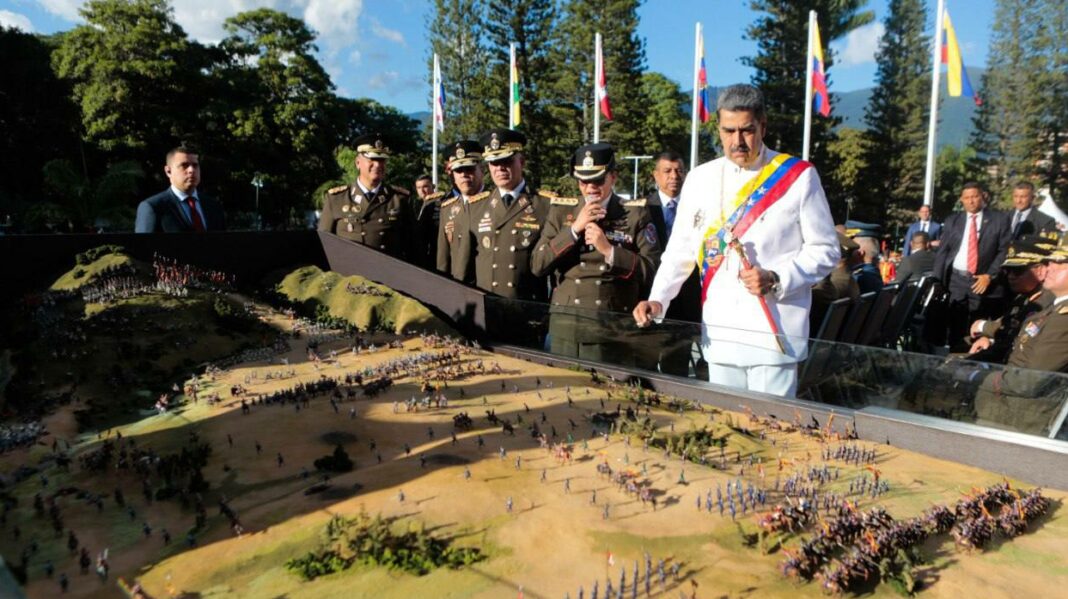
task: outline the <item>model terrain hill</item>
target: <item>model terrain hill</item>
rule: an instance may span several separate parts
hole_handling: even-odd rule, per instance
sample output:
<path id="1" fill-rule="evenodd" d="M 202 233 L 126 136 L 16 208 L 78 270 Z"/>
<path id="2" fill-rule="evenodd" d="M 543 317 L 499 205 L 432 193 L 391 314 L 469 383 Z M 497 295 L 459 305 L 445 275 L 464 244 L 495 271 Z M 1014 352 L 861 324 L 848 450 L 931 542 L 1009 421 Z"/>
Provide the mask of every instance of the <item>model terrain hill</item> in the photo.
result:
<path id="1" fill-rule="evenodd" d="M 153 264 L 139 264 L 113 248 L 85 255 L 52 289 L 24 300 L 6 356 L 5 431 L 39 422 L 40 434 L 1 453 L 0 553 L 32 597 L 57 597 L 65 579 L 69 596 L 234 597 L 569 597 L 614 596 L 697 596 L 818 597 L 830 592 L 880 597 L 912 592 L 931 597 L 1045 597 L 1068 585 L 1068 535 L 1063 490 L 1037 490 L 994 473 L 855 438 L 849 422 L 801 422 L 798 415 L 723 411 L 651 392 L 583 370 L 545 366 L 490 352 L 457 337 L 418 302 L 367 280 L 303 267 L 254 290 L 228 276 L 158 257 Z"/>

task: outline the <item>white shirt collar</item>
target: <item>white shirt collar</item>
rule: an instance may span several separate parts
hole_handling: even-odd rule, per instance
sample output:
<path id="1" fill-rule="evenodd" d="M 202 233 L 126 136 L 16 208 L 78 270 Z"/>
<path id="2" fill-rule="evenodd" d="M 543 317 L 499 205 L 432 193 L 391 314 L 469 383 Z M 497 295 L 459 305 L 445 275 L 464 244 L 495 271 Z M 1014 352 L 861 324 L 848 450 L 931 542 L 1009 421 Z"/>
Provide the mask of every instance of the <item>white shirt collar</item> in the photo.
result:
<path id="1" fill-rule="evenodd" d="M 1054 301 L 1054 305 L 1058 305 L 1066 301 L 1068 301 L 1068 295 L 1058 296 Z"/>
<path id="2" fill-rule="evenodd" d="M 673 205 L 678 203 L 679 199 L 678 197 L 670 197 L 666 195 L 663 191 L 658 189 L 657 192 L 660 198 L 662 206 L 666 206 Z"/>
<path id="3" fill-rule="evenodd" d="M 377 194 L 382 188 L 381 184 L 371 190 L 369 190 L 363 185 L 361 181 L 357 178 L 356 183 L 359 188 L 365 195 L 373 193 Z"/>
<path id="4" fill-rule="evenodd" d="M 190 195 L 180 190 L 172 185 L 170 190 L 178 197 L 180 201 L 185 202 L 188 197 L 191 196 L 199 202 L 199 197 L 196 189 L 194 189 Z"/>
<path id="5" fill-rule="evenodd" d="M 525 186 L 525 179 L 523 179 L 515 189 L 509 190 L 502 188 L 498 188 L 499 193 L 502 198 L 506 195 L 511 194 L 513 198 L 517 198 L 522 192 Z"/>

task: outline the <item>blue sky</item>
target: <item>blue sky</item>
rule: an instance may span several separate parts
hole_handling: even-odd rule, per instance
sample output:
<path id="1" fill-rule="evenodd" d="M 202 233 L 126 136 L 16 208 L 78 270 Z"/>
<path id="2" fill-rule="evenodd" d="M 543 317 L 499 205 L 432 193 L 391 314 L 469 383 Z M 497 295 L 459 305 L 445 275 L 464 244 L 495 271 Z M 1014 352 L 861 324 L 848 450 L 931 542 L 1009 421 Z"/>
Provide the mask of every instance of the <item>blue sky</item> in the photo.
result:
<path id="1" fill-rule="evenodd" d="M 425 39 L 426 21 L 434 4 L 429 0 L 179 0 L 172 2 L 177 20 L 191 36 L 207 43 L 222 38 L 222 20 L 241 11 L 267 6 L 301 17 L 318 33 L 319 57 L 342 96 L 369 97 L 407 112 L 429 110 L 430 104 L 426 70 L 428 45 Z M 744 31 L 757 18 L 746 0 L 646 0 L 640 10 L 640 33 L 646 41 L 647 67 L 670 77 L 687 90 L 692 86 L 693 33 L 695 20 L 704 22 L 708 81 L 714 86 L 749 80 L 751 72 L 739 59 L 756 52 L 755 42 L 744 39 Z M 877 22 L 831 44 L 837 55 L 837 63 L 830 71 L 831 91 L 843 92 L 872 86 L 876 68 L 873 58 L 886 9 L 887 0 L 869 0 L 869 6 L 875 11 Z M 44 34 L 69 29 L 79 22 L 78 12 L 83 0 L 0 0 L 0 23 Z M 967 66 L 985 66 L 995 0 L 946 0 Z M 931 27 L 936 0 L 928 0 Z"/>

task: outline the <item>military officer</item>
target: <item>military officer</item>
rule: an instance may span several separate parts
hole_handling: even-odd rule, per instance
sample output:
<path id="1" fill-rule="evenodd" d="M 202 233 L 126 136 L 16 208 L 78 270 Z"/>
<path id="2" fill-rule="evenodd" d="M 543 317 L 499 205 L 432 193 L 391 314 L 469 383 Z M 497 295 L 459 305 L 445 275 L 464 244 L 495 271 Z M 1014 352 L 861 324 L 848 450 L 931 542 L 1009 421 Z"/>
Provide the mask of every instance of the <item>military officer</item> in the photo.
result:
<path id="1" fill-rule="evenodd" d="M 472 198 L 477 202 L 487 197 L 490 193 L 483 190 L 482 147 L 478 141 L 462 140 L 452 145 L 447 160 L 447 169 L 453 182 L 454 190 L 452 196 L 442 201 L 440 223 L 438 227 L 436 265 L 438 270 L 450 274 L 454 279 L 467 283 L 474 283 L 473 238 L 469 224 L 469 204 Z"/>
<path id="2" fill-rule="evenodd" d="M 1064 384 L 1036 371 L 1068 373 L 1068 237 L 1061 237 L 1054 249 L 1043 260 L 1047 265 L 1043 286 L 1054 296 L 1053 302 L 1044 309 L 1033 314 L 1024 321 L 1012 347 L 1007 363 L 1009 368 L 986 377 L 981 386 L 975 400 L 976 413 L 981 422 L 992 422 L 1022 432 L 1046 435 L 1060 410 L 1063 402 Z"/>
<path id="3" fill-rule="evenodd" d="M 406 189 L 385 184 L 386 164 L 390 151 L 380 134 L 372 133 L 360 137 L 356 141 L 357 156 L 355 160 L 359 175 L 354 184 L 336 187 L 327 191 L 319 224 L 319 229 L 368 246 L 398 257 L 406 255 L 405 232 L 411 231 L 408 203 L 410 194 Z"/>
<path id="4" fill-rule="evenodd" d="M 1043 310 L 1053 302 L 1054 295 L 1043 287 L 1047 266 L 1042 262 L 1055 246 L 1056 241 L 1050 242 L 1048 238 L 1037 235 L 1028 235 L 1012 242 L 1001 270 L 1005 275 L 1008 284 L 1014 295 L 1007 312 L 1000 319 L 978 320 L 972 324 L 970 332 L 973 342 L 969 352 L 970 358 L 987 362 L 1004 363 L 1024 321 L 1036 312 Z"/>
<path id="5" fill-rule="evenodd" d="M 494 187 L 487 196 L 469 199 L 469 231 L 473 235 L 476 249 L 475 260 L 476 286 L 509 299 L 544 300 L 547 294 L 545 279 L 532 275 L 530 267 L 530 256 L 539 237 L 550 202 L 530 188 L 523 177 L 525 158 L 522 152 L 527 139 L 521 132 L 507 129 L 495 129 L 482 136 L 483 153 Z"/>
<path id="6" fill-rule="evenodd" d="M 622 338 L 612 334 L 591 317 L 595 311 L 630 312 L 637 304 L 651 281 L 659 261 L 662 248 L 646 199 L 624 201 L 612 191 L 616 179 L 614 151 L 610 144 L 598 143 L 579 147 L 572 159 L 572 174 L 577 179 L 583 198 L 552 198 L 550 211 L 532 259 L 532 271 L 537 275 L 553 274 L 558 283 L 553 292 L 549 331 L 553 353 L 588 359 L 633 366 L 634 351 L 629 351 Z"/>
<path id="7" fill-rule="evenodd" d="M 409 206 L 412 216 L 412 235 L 407 259 L 414 264 L 429 269 L 434 268 L 436 261 L 436 244 L 440 218 L 440 205 L 442 200 L 447 195 L 443 192 L 436 191 L 431 176 L 427 174 L 422 174 L 416 178 L 414 183 L 415 195 L 410 199 Z"/>

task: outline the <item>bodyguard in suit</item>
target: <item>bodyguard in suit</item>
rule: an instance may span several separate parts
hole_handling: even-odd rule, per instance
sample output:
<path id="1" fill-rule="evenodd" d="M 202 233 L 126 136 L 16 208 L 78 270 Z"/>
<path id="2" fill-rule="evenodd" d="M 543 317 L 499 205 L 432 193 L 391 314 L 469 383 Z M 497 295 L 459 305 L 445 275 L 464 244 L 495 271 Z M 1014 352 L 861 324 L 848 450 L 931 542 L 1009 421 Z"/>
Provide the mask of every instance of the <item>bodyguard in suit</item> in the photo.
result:
<path id="1" fill-rule="evenodd" d="M 327 191 L 324 199 L 318 229 L 374 248 L 396 257 L 405 257 L 410 251 L 410 240 L 405 238 L 411 234 L 411 212 L 409 202 L 410 192 L 403 188 L 385 184 L 387 160 L 391 152 L 381 135 L 371 132 L 355 140 L 357 155 L 355 160 L 359 173 L 357 180 L 351 185 L 338 186 Z"/>
<path id="2" fill-rule="evenodd" d="M 1020 181 L 1015 184 L 1012 194 L 1014 209 L 1011 214 L 1011 228 L 1014 241 L 1025 236 L 1053 232 L 1057 230 L 1056 221 L 1051 217 L 1038 211 L 1033 205 L 1035 197 L 1034 185 L 1027 181 Z"/>
<path id="3" fill-rule="evenodd" d="M 935 258 L 934 273 L 949 292 L 949 343 L 951 348 L 967 351 L 966 338 L 970 323 L 983 318 L 996 317 L 1002 313 L 1005 291 L 998 277 L 1001 265 L 1004 261 L 1012 238 L 1009 220 L 1005 214 L 986 208 L 986 193 L 978 183 L 968 182 L 963 187 L 960 198 L 964 210 L 951 215 L 944 223 L 941 244 Z"/>
<path id="4" fill-rule="evenodd" d="M 490 194 L 483 191 L 482 146 L 478 141 L 462 140 L 452 144 L 447 161 L 447 170 L 453 182 L 454 193 L 441 201 L 441 216 L 438 230 L 436 264 L 437 270 L 451 275 L 455 279 L 468 284 L 474 284 L 474 237 L 470 231 L 469 218 L 469 205 L 473 197 L 477 203 Z"/>
<path id="5" fill-rule="evenodd" d="M 168 151 L 164 170 L 171 184 L 168 189 L 141 202 L 138 207 L 135 224 L 135 233 L 222 231 L 226 229 L 225 215 L 221 204 L 217 201 L 200 195 L 198 191 L 201 174 L 198 151 L 186 146 L 180 146 Z"/>
<path id="6" fill-rule="evenodd" d="M 577 179 L 582 198 L 552 198 L 550 211 L 532 259 L 532 272 L 538 276 L 553 274 L 557 284 L 553 292 L 549 331 L 552 351 L 557 354 L 630 366 L 634 364 L 634 352 L 621 336 L 613 336 L 591 316 L 591 311 L 613 311 L 627 314 L 637 305 L 653 277 L 662 249 L 644 199 L 624 201 L 612 191 L 616 178 L 613 146 L 603 143 L 581 146 L 572 158 L 572 174 Z"/>
<path id="7" fill-rule="evenodd" d="M 476 251 L 475 260 L 476 285 L 483 290 L 511 299 L 544 301 L 548 291 L 545 279 L 531 273 L 530 259 L 549 208 L 549 200 L 528 187 L 524 175 L 525 157 L 522 152 L 527 138 L 520 132 L 508 129 L 494 129 L 482 136 L 483 158 L 487 163 L 494 189 L 487 196 L 469 199 L 469 230 L 474 239 Z"/>
<path id="8" fill-rule="evenodd" d="M 932 220 L 931 215 L 930 207 L 926 205 L 922 205 L 917 211 L 919 220 L 909 225 L 905 236 L 904 243 L 903 256 L 906 257 L 910 255 L 913 250 L 911 242 L 914 235 L 918 232 L 923 232 L 928 234 L 929 242 L 930 246 L 937 248 L 941 235 L 942 229 L 942 225 Z"/>

